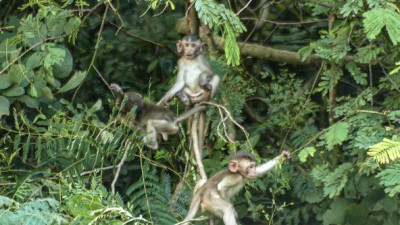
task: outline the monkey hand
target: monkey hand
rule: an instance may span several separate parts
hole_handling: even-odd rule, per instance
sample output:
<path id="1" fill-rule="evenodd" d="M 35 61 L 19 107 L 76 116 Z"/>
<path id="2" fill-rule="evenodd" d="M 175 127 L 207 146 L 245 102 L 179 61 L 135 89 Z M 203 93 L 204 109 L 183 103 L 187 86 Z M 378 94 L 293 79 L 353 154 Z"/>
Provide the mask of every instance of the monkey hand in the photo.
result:
<path id="1" fill-rule="evenodd" d="M 211 92 L 210 90 L 206 90 L 205 93 L 205 101 L 209 101 L 210 100 Z"/>
<path id="2" fill-rule="evenodd" d="M 288 151 L 283 151 L 282 155 L 284 160 L 289 160 L 291 156 L 291 153 Z"/>
<path id="3" fill-rule="evenodd" d="M 169 105 L 170 106 L 168 101 L 167 101 L 163 102 L 163 104 L 164 108 L 169 109 Z"/>

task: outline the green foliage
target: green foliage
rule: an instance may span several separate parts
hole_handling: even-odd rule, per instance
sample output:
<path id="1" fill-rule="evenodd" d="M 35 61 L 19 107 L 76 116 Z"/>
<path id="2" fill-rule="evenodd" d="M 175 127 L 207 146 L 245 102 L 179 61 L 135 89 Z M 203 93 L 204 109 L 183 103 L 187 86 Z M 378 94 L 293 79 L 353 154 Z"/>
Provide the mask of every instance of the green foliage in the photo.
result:
<path id="1" fill-rule="evenodd" d="M 346 40 L 347 37 L 345 36 L 346 32 L 346 29 L 343 34 L 338 35 L 330 34 L 323 35 L 321 39 L 318 41 L 311 43 L 310 46 L 315 52 L 316 54 L 317 55 L 324 59 L 335 62 L 336 63 L 340 62 L 348 53 L 351 50 L 349 46 L 347 45 Z"/>
<path id="2" fill-rule="evenodd" d="M 3 224 L 38 225 L 57 224 L 66 224 L 68 220 L 67 219 L 66 215 L 60 212 L 60 203 L 56 200 L 52 198 L 41 198 L 33 199 L 24 203 L 20 203 L 12 199 L 5 196 L 0 196 L 0 223 Z"/>
<path id="3" fill-rule="evenodd" d="M 363 21 L 364 27 L 367 37 L 371 40 L 375 39 L 381 32 L 384 27 L 385 27 L 392 42 L 395 46 L 400 40 L 400 14 L 391 8 L 375 8 L 363 14 L 365 18 Z"/>
<path id="4" fill-rule="evenodd" d="M 286 149 L 294 153 L 292 159 L 282 164 L 281 170 L 269 174 L 267 178 L 248 182 L 244 191 L 235 198 L 235 207 L 241 224 L 349 224 L 353 225 L 396 224 L 400 221 L 399 200 L 398 156 L 397 151 L 400 116 L 399 74 L 396 64 L 399 54 L 393 45 L 399 43 L 398 12 L 394 1 L 374 0 L 308 1 L 302 5 L 292 1 L 245 2 L 237 1 L 231 6 L 228 1 L 192 0 L 190 6 L 196 9 L 201 21 L 212 29 L 210 34 L 224 37 L 224 57 L 211 61 L 213 71 L 221 77 L 220 93 L 212 100 L 228 109 L 231 116 L 245 128 L 245 133 L 232 125 L 219 109 L 210 105 L 206 117 L 206 139 L 203 157 L 207 174 L 211 175 L 226 166 L 229 155 L 240 148 L 254 151 L 263 163 Z M 170 88 L 177 59 L 171 50 L 179 36 L 172 28 L 186 13 L 183 1 L 158 0 L 128 1 L 11 0 L 0 3 L 0 20 L 0 163 L 1 167 L 0 194 L 5 198 L 0 219 L 11 218 L 16 221 L 30 210 L 20 206 L 44 204 L 30 213 L 40 219 L 26 221 L 72 224 L 173 224 L 185 217 L 192 192 L 190 188 L 181 188 L 180 182 L 190 183 L 197 178 L 196 166 L 189 149 L 190 137 L 184 130 L 164 141 L 159 151 L 148 151 L 141 143 L 142 131 L 125 127 L 118 121 L 119 113 L 112 106 L 112 95 L 106 85 L 116 81 L 126 90 L 137 91 L 154 103 Z M 279 54 L 260 53 L 244 45 L 238 48 L 236 40 L 267 46 Z M 293 65 L 293 56 L 286 51 L 297 51 L 302 60 L 309 56 L 316 61 Z M 150 17 L 148 9 L 159 9 L 160 13 Z M 181 104 L 172 104 L 175 112 L 181 112 Z M 117 178 L 114 194 L 110 191 L 113 179 Z M 229 135 L 235 143 L 226 143 L 224 135 Z M 122 167 L 117 167 L 126 152 L 127 157 Z M 392 137 L 391 145 L 385 144 L 384 137 Z M 239 50 L 243 50 L 243 59 L 239 62 Z M 374 147 L 376 156 L 367 155 Z"/>
<path id="5" fill-rule="evenodd" d="M 72 57 L 70 51 L 59 43 L 67 36 L 74 38 L 76 37 L 80 23 L 80 19 L 71 12 L 66 10 L 54 9 L 49 13 L 45 5 L 40 2 L 30 2 L 30 7 L 34 4 L 40 4 L 41 8 L 35 16 L 31 14 L 20 20 L 20 26 L 15 37 L 3 40 L 0 47 L 0 59 L 3 63 L 0 69 L 1 84 L 0 87 L 0 96 L 3 100 L 2 111 L 8 115 L 6 106 L 17 101 L 22 103 L 31 108 L 38 108 L 41 100 L 53 99 L 53 90 L 60 88 L 61 82 L 57 79 L 68 77 L 72 70 Z M 23 47 L 30 48 L 25 52 L 20 52 Z M 29 49 L 34 51 L 32 54 Z M 3 99 L 6 98 L 7 102 Z"/>
<path id="6" fill-rule="evenodd" d="M 239 48 L 236 42 L 236 37 L 240 34 L 246 31 L 246 28 L 236 15 L 232 11 L 228 9 L 223 5 L 211 0 L 190 0 L 194 5 L 199 17 L 205 25 L 206 25 L 211 29 L 215 29 L 223 34 L 223 38 L 225 41 L 225 47 L 224 47 L 228 65 L 239 65 L 240 61 L 240 53 Z"/>
<path id="7" fill-rule="evenodd" d="M 382 171 L 383 172 L 378 173 L 376 177 L 381 179 L 380 180 L 380 184 L 386 187 L 384 191 L 390 195 L 392 197 L 400 193 L 400 165 L 396 164 L 391 166 L 390 166 Z"/>
<path id="8" fill-rule="evenodd" d="M 316 88 L 316 91 L 320 91 L 325 95 L 336 86 L 338 82 L 343 75 L 343 71 L 340 69 L 336 67 L 325 71 L 322 75 L 321 80 L 318 85 L 318 88 Z"/>
<path id="9" fill-rule="evenodd" d="M 370 148 L 368 152 L 368 156 L 372 157 L 377 163 L 382 164 L 387 164 L 390 162 L 400 158 L 400 142 L 393 141 L 386 138 L 384 138 L 383 141 L 372 146 L 370 146 Z"/>
<path id="10" fill-rule="evenodd" d="M 301 162 L 303 162 L 303 163 L 307 161 L 307 159 L 309 156 L 314 157 L 314 152 L 315 154 L 316 150 L 314 147 L 307 147 L 303 149 L 299 152 L 298 156 Z"/>
<path id="11" fill-rule="evenodd" d="M 325 133 L 324 138 L 327 144 L 327 146 L 328 150 L 332 150 L 335 145 L 341 145 L 343 141 L 344 141 L 347 139 L 349 130 L 349 124 L 345 122 L 339 122 L 329 127 L 328 131 Z"/>
<path id="12" fill-rule="evenodd" d="M 127 190 L 127 194 L 130 199 L 128 202 L 128 207 L 134 214 L 139 215 L 143 215 L 148 218 L 151 218 L 154 224 L 174 224 L 177 222 L 175 218 L 172 214 L 168 205 L 171 198 L 171 185 L 169 176 L 158 176 L 156 170 L 148 171 L 148 164 L 146 164 L 143 169 L 143 175 L 136 183 L 131 185 Z"/>

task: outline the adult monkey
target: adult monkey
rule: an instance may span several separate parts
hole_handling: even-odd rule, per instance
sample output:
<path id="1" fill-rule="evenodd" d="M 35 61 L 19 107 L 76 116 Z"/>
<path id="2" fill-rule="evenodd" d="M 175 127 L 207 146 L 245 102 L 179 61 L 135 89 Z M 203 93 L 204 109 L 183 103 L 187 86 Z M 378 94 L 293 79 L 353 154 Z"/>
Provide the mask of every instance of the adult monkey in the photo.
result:
<path id="1" fill-rule="evenodd" d="M 204 54 L 205 50 L 205 45 L 201 40 L 197 34 L 190 34 L 185 36 L 182 40 L 177 41 L 176 45 L 178 53 L 183 52 L 183 56 L 178 60 L 178 72 L 176 82 L 172 87 L 158 103 L 161 104 L 168 105 L 168 101 L 177 96 L 185 105 L 189 105 L 192 103 L 196 103 L 209 100 L 216 96 L 219 86 L 220 78 L 212 72 L 211 67 Z M 204 138 L 204 113 L 196 113 L 193 118 L 191 129 L 192 142 L 193 149 L 201 178 L 204 182 L 207 178 L 202 161 L 202 153 Z"/>
<path id="2" fill-rule="evenodd" d="M 160 106 L 143 101 L 140 94 L 133 92 L 124 93 L 119 85 L 114 83 L 109 86 L 115 96 L 115 102 L 117 106 L 121 111 L 124 118 L 134 107 L 136 107 L 134 120 L 129 122 L 128 127 L 146 125 L 146 135 L 143 140 L 148 147 L 152 149 L 158 149 L 157 134 L 161 134 L 164 140 L 168 140 L 168 135 L 177 133 L 179 128 L 178 123 L 183 120 L 198 112 L 205 110 L 207 107 L 201 105 L 197 106 L 178 116 L 177 116 L 171 111 Z"/>
<path id="3" fill-rule="evenodd" d="M 290 157 L 290 153 L 285 151 L 280 155 L 256 168 L 256 161 L 254 155 L 248 152 L 240 151 L 230 161 L 228 169 L 223 170 L 217 173 L 213 176 L 202 186 L 198 188 L 195 188 L 190 208 L 186 217 L 183 222 L 177 224 L 184 225 L 189 224 L 190 222 L 195 216 L 199 208 L 203 211 L 208 211 L 217 216 L 223 219 L 225 225 L 236 225 L 237 214 L 233 206 L 230 202 L 230 198 L 237 193 L 243 188 L 246 179 L 254 179 L 265 174 L 267 172 L 275 167 L 279 162 L 279 158 L 287 159 Z"/>
<path id="4" fill-rule="evenodd" d="M 175 96 L 179 98 L 185 105 L 190 105 L 190 103 L 195 103 L 211 99 L 216 95 L 220 82 L 220 78 L 212 72 L 211 67 L 204 54 L 206 47 L 197 34 L 190 34 L 185 36 L 182 40 L 177 41 L 176 46 L 179 54 L 183 51 L 183 55 L 178 62 L 178 72 L 176 82 L 172 87 L 158 103 L 159 104 L 166 104 Z"/>

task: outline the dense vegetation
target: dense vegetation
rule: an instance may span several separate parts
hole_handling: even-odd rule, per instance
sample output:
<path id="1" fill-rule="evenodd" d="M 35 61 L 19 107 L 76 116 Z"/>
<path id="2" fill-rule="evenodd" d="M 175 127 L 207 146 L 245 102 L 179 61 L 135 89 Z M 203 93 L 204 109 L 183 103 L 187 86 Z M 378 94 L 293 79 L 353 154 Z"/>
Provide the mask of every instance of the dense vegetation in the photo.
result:
<path id="1" fill-rule="evenodd" d="M 178 134 L 163 142 L 157 151 L 148 150 L 140 141 L 143 134 L 117 123 L 118 113 L 108 86 L 112 82 L 120 83 L 125 90 L 136 90 L 151 102 L 157 102 L 174 82 L 178 57 L 175 51 L 175 42 L 191 29 L 184 17 L 195 17 L 189 11 L 194 8 L 198 17 L 209 29 L 200 28 L 208 44 L 208 55 L 214 70 L 222 79 L 221 91 L 207 112 L 207 132 L 203 160 L 208 175 L 212 174 L 225 167 L 230 154 L 240 149 L 254 152 L 261 163 L 286 150 L 292 152 L 292 159 L 265 177 L 249 183 L 234 200 L 241 224 L 372 224 L 399 225 L 400 217 L 400 66 L 400 3 L 394 0 L 348 0 L 298 1 L 190 0 L 186 1 L 168 0 L 0 0 L 0 224 L 173 224 L 181 221 L 187 212 L 193 186 L 197 178 L 195 162 L 189 148 L 190 139 L 183 124 Z M 176 99 L 170 108 L 179 113 L 185 109 Z"/>

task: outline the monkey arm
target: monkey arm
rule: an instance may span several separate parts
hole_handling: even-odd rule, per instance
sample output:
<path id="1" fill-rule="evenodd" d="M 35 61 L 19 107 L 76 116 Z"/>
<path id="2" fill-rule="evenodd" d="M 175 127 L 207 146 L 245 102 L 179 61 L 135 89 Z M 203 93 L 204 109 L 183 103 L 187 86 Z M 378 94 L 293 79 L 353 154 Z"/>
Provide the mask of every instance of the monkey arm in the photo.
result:
<path id="1" fill-rule="evenodd" d="M 265 163 L 260 165 L 261 166 L 256 167 L 256 176 L 259 177 L 264 175 L 269 171 L 273 169 L 279 162 L 279 159 L 282 157 L 288 157 L 288 152 L 285 152 L 277 156 L 273 159 Z"/>
<path id="2" fill-rule="evenodd" d="M 172 98 L 179 92 L 184 89 L 185 85 L 184 72 L 181 68 L 180 63 L 181 65 L 181 61 L 179 61 L 178 64 L 178 70 L 177 79 L 173 86 L 172 87 L 157 104 L 158 105 L 167 102 Z"/>

